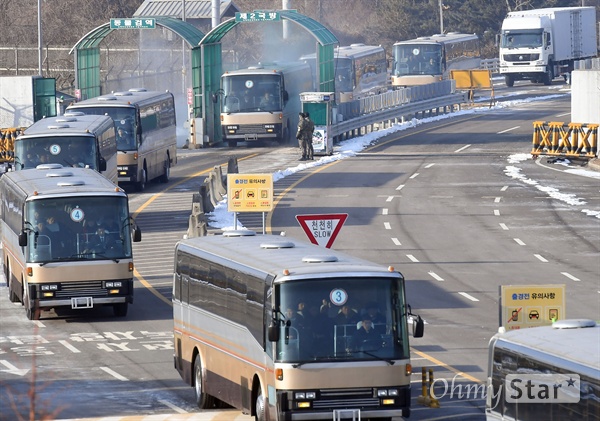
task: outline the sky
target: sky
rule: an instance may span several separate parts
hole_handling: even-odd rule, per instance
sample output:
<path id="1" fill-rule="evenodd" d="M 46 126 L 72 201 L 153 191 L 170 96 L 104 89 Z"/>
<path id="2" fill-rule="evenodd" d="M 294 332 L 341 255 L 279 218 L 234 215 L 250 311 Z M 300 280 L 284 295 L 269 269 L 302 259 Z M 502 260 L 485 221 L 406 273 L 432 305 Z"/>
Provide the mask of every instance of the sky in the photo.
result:
<path id="1" fill-rule="evenodd" d="M 544 101 L 562 97 L 570 93 L 553 94 L 540 97 L 520 100 L 509 100 L 510 96 L 523 94 L 523 92 L 514 91 L 504 97 L 496 97 L 496 104 L 490 108 L 488 107 L 475 108 L 423 119 L 415 119 L 394 125 L 389 128 L 373 132 L 363 136 L 345 140 L 334 146 L 333 155 L 318 158 L 316 156 L 314 161 L 307 162 L 273 173 L 273 183 L 297 172 L 354 156 L 381 138 L 391 133 L 410 129 L 425 124 L 464 115 L 490 112 L 494 110 L 516 106 L 525 103 Z M 600 210 L 592 210 L 586 207 L 586 202 L 584 198 L 580 198 L 575 195 L 561 192 L 556 188 L 550 185 L 543 185 L 522 173 L 519 164 L 529 159 L 533 159 L 530 153 L 515 152 L 507 158 L 507 162 L 504 172 L 506 176 L 527 184 L 533 186 L 553 199 L 565 202 L 590 217 L 600 218 Z M 227 196 L 207 215 L 210 227 L 226 231 L 235 229 L 234 213 L 227 211 Z M 593 171 L 571 166 L 569 159 L 558 159 L 556 163 L 565 166 L 565 172 L 600 180 L 600 172 Z M 481 103 L 490 102 L 490 98 L 480 98 Z M 243 225 L 237 220 L 237 229 L 244 229 Z"/>

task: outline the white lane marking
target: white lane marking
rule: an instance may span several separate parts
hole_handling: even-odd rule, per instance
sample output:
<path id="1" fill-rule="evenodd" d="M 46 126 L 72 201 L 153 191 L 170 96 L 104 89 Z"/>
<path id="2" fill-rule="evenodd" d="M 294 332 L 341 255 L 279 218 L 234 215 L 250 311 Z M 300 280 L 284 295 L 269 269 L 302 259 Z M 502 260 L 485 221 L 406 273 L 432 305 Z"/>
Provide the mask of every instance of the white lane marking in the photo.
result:
<path id="1" fill-rule="evenodd" d="M 500 197 L 496 197 L 494 200 L 495 203 L 499 203 L 500 202 L 502 198 Z"/>
<path id="2" fill-rule="evenodd" d="M 535 257 L 542 262 L 548 262 L 548 260 L 547 260 L 542 256 L 538 254 L 534 254 Z"/>
<path id="3" fill-rule="evenodd" d="M 398 191 L 402 189 L 405 185 L 401 184 L 403 185 L 399 185 L 396 189 L 397 191 L 398 189 Z"/>
<path id="4" fill-rule="evenodd" d="M 416 178 L 419 174 L 420 173 L 415 173 L 408 178 L 412 179 Z"/>
<path id="5" fill-rule="evenodd" d="M 479 301 L 478 299 L 474 297 L 467 293 L 463 292 L 459 292 L 459 294 L 470 300 L 475 302 Z"/>
<path id="6" fill-rule="evenodd" d="M 43 322 L 42 322 L 38 320 L 35 320 L 33 321 L 36 326 L 41 328 L 45 328 L 46 327 Z"/>
<path id="7" fill-rule="evenodd" d="M 390 230 L 391 228 L 391 224 L 388 222 L 384 222 L 384 226 L 386 230 Z"/>
<path id="8" fill-rule="evenodd" d="M 514 241 L 518 244 L 522 246 L 526 245 L 523 241 L 517 238 L 514 238 Z"/>
<path id="9" fill-rule="evenodd" d="M 397 239 L 399 238 L 391 238 L 391 239 L 395 245 L 400 246 L 401 246 L 401 242 Z"/>
<path id="10" fill-rule="evenodd" d="M 13 365 L 9 362 L 5 360 L 0 360 L 0 364 L 4 366 L 8 370 L 0 370 L 0 371 L 5 372 L 23 377 L 25 375 L 29 372 L 29 369 L 19 369 L 15 366 Z"/>
<path id="11" fill-rule="evenodd" d="M 107 367 L 100 367 L 100 369 L 111 375 L 117 379 L 123 381 L 128 381 L 128 379 L 118 373 Z"/>
<path id="12" fill-rule="evenodd" d="M 412 255 L 408 254 L 410 255 L 406 255 L 409 259 L 410 260 L 413 262 L 419 262 L 418 259 L 417 259 Z"/>
<path id="13" fill-rule="evenodd" d="M 567 112 L 562 114 L 557 115 L 557 117 L 561 117 L 569 115 L 571 115 L 571 112 Z"/>
<path id="14" fill-rule="evenodd" d="M 69 350 L 74 353 L 79 353 L 82 352 L 65 340 L 59 340 L 59 343 Z"/>
<path id="15" fill-rule="evenodd" d="M 391 202 L 393 200 L 394 196 L 388 196 L 386 200 L 386 202 Z"/>
<path id="16" fill-rule="evenodd" d="M 428 271 L 428 274 L 438 281 L 443 281 L 445 280 L 434 272 L 430 271 L 429 273 Z"/>
<path id="17" fill-rule="evenodd" d="M 494 215 L 496 216 L 500 216 L 500 211 L 496 209 L 495 211 L 494 209 Z"/>
<path id="18" fill-rule="evenodd" d="M 502 192 L 507 190 L 508 188 L 508 186 L 503 186 L 501 189 Z"/>
<path id="19" fill-rule="evenodd" d="M 188 413 L 188 412 L 181 408 L 180 408 L 173 404 L 165 400 L 163 400 L 159 399 L 158 402 L 164 405 L 177 412 L 182 414 L 184 413 Z"/>
<path id="20" fill-rule="evenodd" d="M 460 149 L 453 151 L 456 153 L 460 152 L 470 147 L 471 145 L 469 144 L 467 145 L 466 145 L 461 148 L 458 148 Z"/>
<path id="21" fill-rule="evenodd" d="M 501 134 L 520 128 L 520 126 L 516 126 L 508 129 L 502 130 L 504 131 L 497 132 L 497 134 Z"/>
<path id="22" fill-rule="evenodd" d="M 387 208 L 383 208 L 382 211 L 382 215 L 388 215 L 388 210 Z"/>
<path id="23" fill-rule="evenodd" d="M 579 281 L 581 280 L 576 277 L 566 272 L 561 272 L 561 274 L 569 278 L 574 281 Z"/>
<path id="24" fill-rule="evenodd" d="M 427 169 L 432 167 L 436 164 L 434 163 L 432 163 L 425 166 L 426 169 L 427 167 Z"/>
<path id="25" fill-rule="evenodd" d="M 509 230 L 509 228 L 505 225 L 507 224 L 501 223 L 499 224 L 502 229 L 505 230 Z"/>

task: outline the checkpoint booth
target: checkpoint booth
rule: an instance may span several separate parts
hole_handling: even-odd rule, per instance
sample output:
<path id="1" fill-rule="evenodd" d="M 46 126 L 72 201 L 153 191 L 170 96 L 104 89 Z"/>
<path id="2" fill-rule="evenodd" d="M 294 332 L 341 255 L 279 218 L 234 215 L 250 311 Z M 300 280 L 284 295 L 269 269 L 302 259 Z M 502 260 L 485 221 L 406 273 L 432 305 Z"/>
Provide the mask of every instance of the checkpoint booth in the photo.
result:
<path id="1" fill-rule="evenodd" d="M 330 133 L 331 126 L 334 122 L 335 108 L 335 92 L 305 92 L 300 94 L 303 112 L 308 112 L 315 125 L 315 129 L 313 135 L 313 147 L 314 155 L 331 155 L 333 152 L 333 137 Z"/>

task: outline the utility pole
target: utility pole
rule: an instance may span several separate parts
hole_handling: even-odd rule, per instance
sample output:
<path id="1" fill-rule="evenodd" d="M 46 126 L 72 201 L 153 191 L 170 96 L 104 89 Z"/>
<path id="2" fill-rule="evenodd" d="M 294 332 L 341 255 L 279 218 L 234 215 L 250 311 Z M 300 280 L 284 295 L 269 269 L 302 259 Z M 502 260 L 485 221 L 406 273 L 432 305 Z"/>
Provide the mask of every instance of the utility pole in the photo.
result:
<path id="1" fill-rule="evenodd" d="M 37 0 L 38 26 L 38 70 L 39 76 L 43 76 L 42 68 L 43 56 L 42 51 L 43 53 L 43 49 L 42 26 L 41 3 L 42 0 Z"/>
<path id="2" fill-rule="evenodd" d="M 442 34 L 444 33 L 443 16 L 443 4 L 442 0 L 438 0 L 439 7 L 440 25 L 440 34 Z"/>

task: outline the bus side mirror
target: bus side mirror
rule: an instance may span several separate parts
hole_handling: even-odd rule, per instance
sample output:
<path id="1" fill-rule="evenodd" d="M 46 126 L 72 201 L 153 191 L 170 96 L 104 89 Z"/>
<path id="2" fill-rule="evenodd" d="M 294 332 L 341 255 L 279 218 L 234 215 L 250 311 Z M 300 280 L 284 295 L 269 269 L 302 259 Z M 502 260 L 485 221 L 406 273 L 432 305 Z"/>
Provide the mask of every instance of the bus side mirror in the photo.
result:
<path id="1" fill-rule="evenodd" d="M 106 161 L 104 157 L 100 156 L 99 161 L 99 171 L 102 172 L 107 170 L 107 165 Z"/>
<path id="2" fill-rule="evenodd" d="M 18 238 L 19 244 L 20 247 L 24 247 L 27 246 L 28 242 L 27 234 L 25 231 L 21 231 L 19 234 Z"/>
<path id="3" fill-rule="evenodd" d="M 289 95 L 287 91 L 285 89 L 283 92 L 283 101 L 286 102 L 289 100 Z"/>
<path id="4" fill-rule="evenodd" d="M 413 337 L 418 338 L 423 337 L 424 331 L 424 322 L 420 315 L 416 315 L 416 317 L 413 317 L 412 327 L 413 333 L 412 331 Z"/>
<path id="5" fill-rule="evenodd" d="M 133 242 L 141 242 L 142 236 L 141 230 L 137 227 L 137 226 L 133 228 Z"/>
<path id="6" fill-rule="evenodd" d="M 279 334 L 280 330 L 276 323 L 273 320 L 270 325 L 268 327 L 268 340 L 271 342 L 277 342 L 279 339 Z"/>

